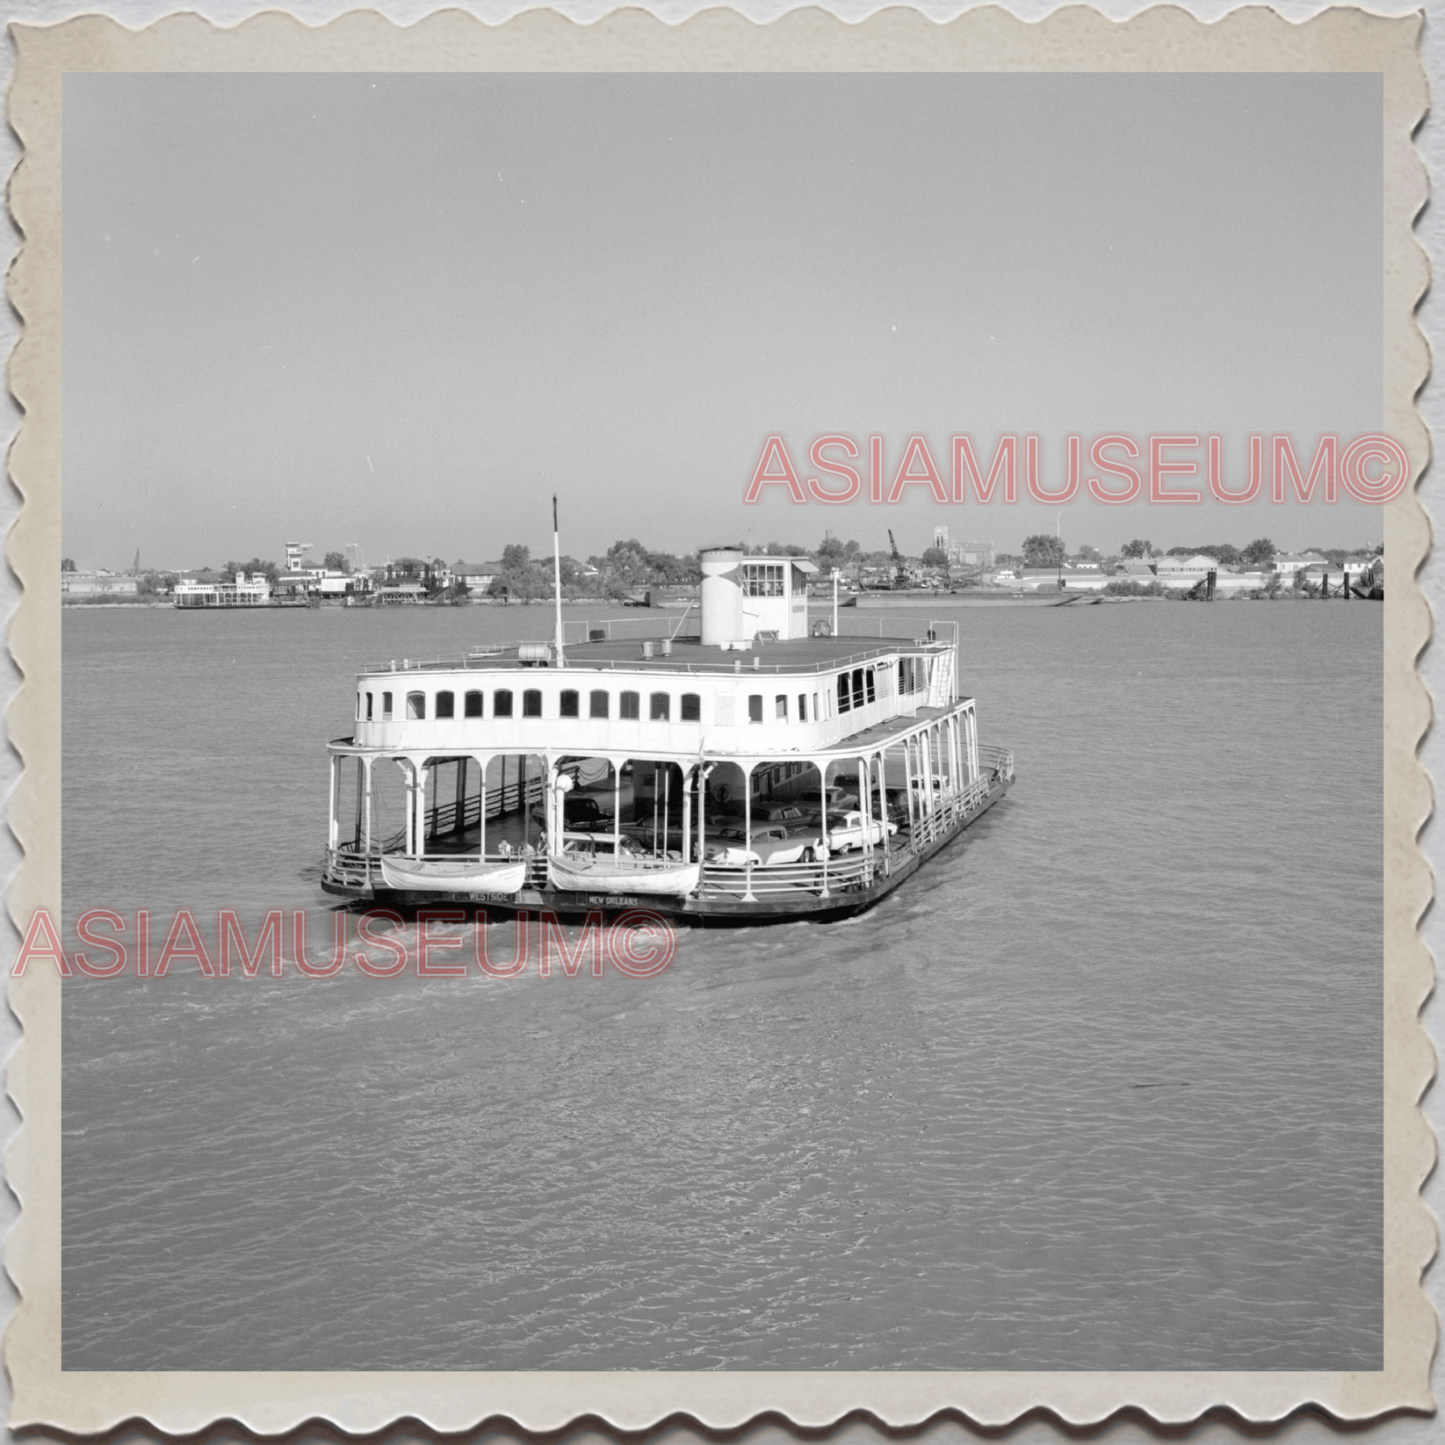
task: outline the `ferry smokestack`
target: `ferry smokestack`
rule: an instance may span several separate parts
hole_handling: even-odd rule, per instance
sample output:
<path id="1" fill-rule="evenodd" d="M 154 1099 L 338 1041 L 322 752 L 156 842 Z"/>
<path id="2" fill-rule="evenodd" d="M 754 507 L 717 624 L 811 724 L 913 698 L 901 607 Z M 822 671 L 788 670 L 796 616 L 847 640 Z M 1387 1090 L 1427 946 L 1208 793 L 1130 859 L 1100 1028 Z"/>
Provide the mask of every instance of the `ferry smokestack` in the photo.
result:
<path id="1" fill-rule="evenodd" d="M 723 647 L 752 636 L 744 621 L 742 578 L 743 551 L 734 547 L 702 549 L 699 555 L 702 578 L 700 592 L 701 638 L 702 644 Z"/>

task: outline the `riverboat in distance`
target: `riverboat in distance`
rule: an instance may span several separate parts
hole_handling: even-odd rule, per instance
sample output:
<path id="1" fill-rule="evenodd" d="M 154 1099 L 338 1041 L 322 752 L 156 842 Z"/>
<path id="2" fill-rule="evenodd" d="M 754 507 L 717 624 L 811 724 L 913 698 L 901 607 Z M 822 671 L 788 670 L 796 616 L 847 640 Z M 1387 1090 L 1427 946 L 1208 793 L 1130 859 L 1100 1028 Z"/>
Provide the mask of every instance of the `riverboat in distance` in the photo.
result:
<path id="1" fill-rule="evenodd" d="M 806 562 L 718 547 L 701 552 L 700 617 L 572 625 L 581 634 L 489 647 L 454 662 L 401 660 L 367 667 L 357 676 L 354 734 L 330 743 L 329 837 L 322 886 L 328 893 L 365 905 L 411 908 L 457 905 L 489 913 L 546 910 L 567 918 L 644 909 L 680 922 L 735 925 L 848 916 L 877 904 L 1002 797 L 1014 781 L 1012 753 L 979 743 L 974 698 L 958 695 L 957 638 L 930 624 L 916 637 L 835 636 L 826 620 L 808 624 Z"/>

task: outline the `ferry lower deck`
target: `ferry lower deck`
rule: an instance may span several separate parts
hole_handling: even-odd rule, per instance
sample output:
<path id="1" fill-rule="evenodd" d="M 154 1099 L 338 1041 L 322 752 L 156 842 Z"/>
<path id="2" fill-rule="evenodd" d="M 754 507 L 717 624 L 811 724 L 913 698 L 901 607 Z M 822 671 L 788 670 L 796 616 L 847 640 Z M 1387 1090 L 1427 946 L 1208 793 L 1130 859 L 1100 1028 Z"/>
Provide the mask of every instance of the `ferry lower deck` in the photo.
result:
<path id="1" fill-rule="evenodd" d="M 734 925 L 847 916 L 873 906 L 1004 796 L 1013 782 L 1013 755 L 976 741 L 971 698 L 881 722 L 811 756 L 654 757 L 582 756 L 559 752 L 396 755 L 337 739 L 332 749 L 331 839 L 323 883 L 325 891 L 359 905 L 401 909 L 461 907 L 483 914 L 550 911 L 560 918 L 643 910 L 676 920 Z"/>

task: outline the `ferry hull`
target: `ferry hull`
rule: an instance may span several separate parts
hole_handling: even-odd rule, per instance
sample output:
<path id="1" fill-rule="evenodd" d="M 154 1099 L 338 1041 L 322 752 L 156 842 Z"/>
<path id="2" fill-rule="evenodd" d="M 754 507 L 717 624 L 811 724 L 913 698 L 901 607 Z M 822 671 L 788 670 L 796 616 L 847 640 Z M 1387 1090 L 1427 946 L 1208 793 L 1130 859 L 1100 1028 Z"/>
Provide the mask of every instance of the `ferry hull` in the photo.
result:
<path id="1" fill-rule="evenodd" d="M 889 869 L 877 862 L 868 881 L 847 880 L 846 886 L 823 890 L 798 887 L 782 893 L 757 892 L 745 898 L 745 873 L 738 869 L 736 896 L 709 893 L 696 897 L 590 892 L 543 887 L 525 888 L 508 895 L 449 894 L 432 890 L 423 893 L 379 888 L 371 890 L 322 881 L 326 892 L 349 899 L 356 907 L 383 906 L 404 911 L 446 904 L 474 911 L 477 916 L 511 917 L 522 911 L 551 913 L 562 919 L 581 919 L 599 912 L 607 918 L 641 910 L 683 925 L 737 927 L 801 921 L 831 921 L 867 911 L 911 878 L 923 864 L 945 848 L 1007 793 L 1014 779 L 997 779 L 975 804 L 927 843 L 893 850 Z M 769 870 L 757 869 L 753 879 L 764 880 Z"/>

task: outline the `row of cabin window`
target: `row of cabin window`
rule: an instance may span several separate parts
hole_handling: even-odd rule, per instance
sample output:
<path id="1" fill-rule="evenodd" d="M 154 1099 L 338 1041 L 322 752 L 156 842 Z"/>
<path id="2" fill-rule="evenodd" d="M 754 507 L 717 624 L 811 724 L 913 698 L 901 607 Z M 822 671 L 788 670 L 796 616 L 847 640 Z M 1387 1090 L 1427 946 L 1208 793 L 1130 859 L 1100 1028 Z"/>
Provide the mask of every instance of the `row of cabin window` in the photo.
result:
<path id="1" fill-rule="evenodd" d="M 838 674 L 836 684 L 837 711 L 841 714 L 877 701 L 875 670 L 869 667 Z M 916 691 L 924 685 L 921 659 L 900 658 L 900 692 Z M 625 720 L 641 720 L 641 694 L 632 690 L 620 693 L 618 717 Z M 603 720 L 610 716 L 610 692 L 595 689 L 588 694 L 588 717 Z M 656 691 L 649 696 L 649 720 L 668 721 L 671 717 L 671 694 Z M 492 716 L 499 719 L 514 717 L 514 693 L 508 688 L 493 691 Z M 564 719 L 581 717 L 581 692 L 568 689 L 559 694 L 559 716 Z M 542 717 L 542 692 L 538 689 L 523 690 L 521 717 Z M 406 695 L 407 719 L 427 718 L 427 694 L 416 690 Z M 700 696 L 692 692 L 680 696 L 680 721 L 700 721 Z M 455 717 L 455 694 L 449 690 L 436 693 L 434 716 L 441 720 Z M 464 694 L 464 717 L 484 717 L 483 692 L 470 690 Z M 764 722 L 765 695 L 749 695 L 749 722 Z M 788 721 L 790 695 L 778 694 L 774 700 L 774 720 Z M 393 714 L 393 693 L 381 693 L 381 720 L 390 720 Z M 797 694 L 797 721 L 809 721 L 808 694 Z M 365 693 L 365 721 L 374 719 L 374 693 Z M 812 694 L 812 715 L 815 721 L 821 718 L 818 693 Z M 358 696 L 359 716 L 363 702 Z"/>
<path id="2" fill-rule="evenodd" d="M 641 694 L 626 690 L 620 694 L 618 716 L 624 720 L 641 720 Z M 671 715 L 671 694 L 658 692 L 649 696 L 649 720 L 669 722 Z M 492 717 L 507 718 L 514 716 L 514 692 L 501 688 L 493 693 Z M 427 695 L 419 691 L 406 694 L 406 717 L 413 720 L 426 719 Z M 560 718 L 580 718 L 580 693 L 574 690 L 560 692 Z M 542 717 L 542 691 L 529 689 L 522 692 L 522 717 Z M 589 694 L 589 717 L 609 718 L 610 694 L 602 689 Z M 438 720 L 455 718 L 455 694 L 447 690 L 436 693 L 435 716 Z M 679 720 L 700 722 L 700 694 L 682 694 Z M 483 716 L 483 695 L 479 690 L 464 693 L 464 717 L 477 719 Z M 749 722 L 764 722 L 765 697 L 759 693 L 749 696 Z M 790 695 L 775 695 L 774 718 L 779 721 L 789 721 Z M 381 693 L 381 720 L 391 720 L 393 713 L 393 693 Z M 809 720 L 808 694 L 798 694 L 796 716 L 801 723 Z M 375 720 L 375 694 L 364 693 L 364 719 Z M 812 694 L 812 710 L 815 720 L 821 716 L 818 693 Z M 845 701 L 840 678 L 840 710 L 849 710 Z M 871 668 L 867 696 L 873 699 Z M 358 712 L 362 711 L 362 698 L 358 696 Z"/>
<path id="3" fill-rule="evenodd" d="M 491 716 L 495 718 L 514 717 L 514 692 L 509 689 L 493 690 Z M 671 717 L 671 694 L 656 691 L 648 699 L 650 721 L 668 721 Z M 638 721 L 641 717 L 642 696 L 633 690 L 620 693 L 618 717 Z M 588 694 L 588 717 L 606 719 L 610 714 L 610 692 L 595 689 Z M 581 716 L 581 692 L 567 688 L 559 696 L 560 718 L 577 718 Z M 543 694 L 538 688 L 522 691 L 521 717 L 543 717 Z M 419 720 L 427 717 L 427 694 L 417 691 L 406 694 L 406 718 Z M 700 694 L 686 693 L 681 696 L 679 718 L 683 721 L 700 721 Z M 450 719 L 456 716 L 454 692 L 440 690 L 435 696 L 435 718 Z M 484 716 L 483 692 L 467 691 L 463 699 L 463 717 L 480 718 Z M 380 720 L 390 720 L 393 715 L 393 694 L 387 690 L 381 694 Z M 375 695 L 368 691 L 364 696 L 364 720 L 375 719 Z M 358 715 L 362 715 L 362 697 L 358 696 Z"/>

